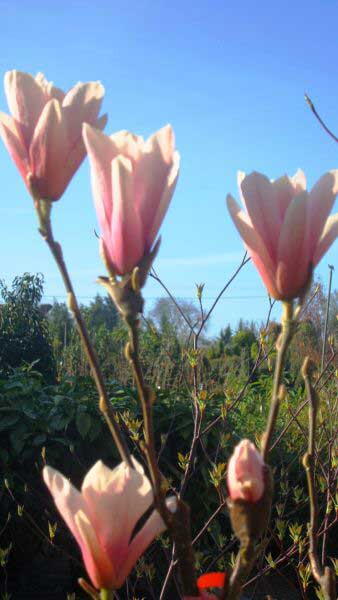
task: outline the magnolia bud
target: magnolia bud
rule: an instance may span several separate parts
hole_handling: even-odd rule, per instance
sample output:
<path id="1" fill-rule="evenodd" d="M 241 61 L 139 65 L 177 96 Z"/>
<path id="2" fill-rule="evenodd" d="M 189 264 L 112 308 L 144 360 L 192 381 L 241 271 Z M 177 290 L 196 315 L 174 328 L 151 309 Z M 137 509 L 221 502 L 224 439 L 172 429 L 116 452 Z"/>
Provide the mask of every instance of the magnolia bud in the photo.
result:
<path id="1" fill-rule="evenodd" d="M 240 442 L 236 447 L 233 454 L 230 459 L 228 466 L 227 480 L 229 495 L 232 500 L 242 499 L 248 502 L 256 502 L 262 497 L 264 489 L 264 479 L 263 472 L 264 462 L 260 454 L 254 445 L 249 440 L 245 439 Z"/>
<path id="2" fill-rule="evenodd" d="M 232 527 L 241 544 L 246 545 L 249 540 L 253 541 L 263 535 L 269 519 L 272 494 L 272 479 L 270 469 L 264 462 L 256 447 L 248 440 L 243 440 L 237 445 L 229 462 L 227 479 L 229 492 L 228 505 Z"/>

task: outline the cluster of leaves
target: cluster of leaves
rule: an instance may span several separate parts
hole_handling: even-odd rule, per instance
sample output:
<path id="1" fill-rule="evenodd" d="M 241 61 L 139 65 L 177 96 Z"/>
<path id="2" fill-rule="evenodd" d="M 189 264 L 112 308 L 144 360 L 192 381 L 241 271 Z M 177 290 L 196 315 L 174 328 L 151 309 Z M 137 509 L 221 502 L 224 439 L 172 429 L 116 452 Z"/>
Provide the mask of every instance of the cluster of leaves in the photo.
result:
<path id="1" fill-rule="evenodd" d="M 0 306 L 0 372 L 7 373 L 11 368 L 19 366 L 25 362 L 29 364 L 35 360 L 39 363 L 39 370 L 48 379 L 54 379 L 54 360 L 47 327 L 42 308 L 40 304 L 43 292 L 43 278 L 41 274 L 31 275 L 26 272 L 23 276 L 14 278 L 11 290 L 0 280 L 0 291 L 3 302 Z"/>
<path id="2" fill-rule="evenodd" d="M 59 469 L 78 486 L 89 467 L 99 458 L 112 467 L 119 460 L 108 431 L 97 408 L 97 396 L 73 321 L 65 304 L 55 302 L 48 312 L 41 309 L 42 277 L 26 275 L 15 280 L 11 292 L 2 284 L 0 359 L 0 458 L 3 475 L 0 486 L 0 563 L 8 583 L 0 589 L 4 594 L 12 588 L 17 598 L 35 571 L 49 573 L 53 563 L 55 573 L 50 573 L 50 586 L 56 589 L 56 573 L 61 598 L 67 591 L 77 589 L 76 578 L 83 573 L 77 547 L 56 511 L 41 481 L 41 469 L 46 462 Z M 234 332 L 227 326 L 215 341 L 202 340 L 201 348 L 191 349 L 184 319 L 164 302 L 148 316 L 141 328 L 141 355 L 146 378 L 157 390 L 154 417 L 156 444 L 162 470 L 169 485 L 178 490 L 185 475 L 193 432 L 192 367 L 197 367 L 201 384 L 197 400 L 203 417 L 203 431 L 187 483 L 186 498 L 192 509 L 193 536 L 197 535 L 205 523 L 225 500 L 225 470 L 233 446 L 245 436 L 258 442 L 264 428 L 269 407 L 277 324 L 260 331 L 255 325 L 241 321 Z M 310 351 L 318 363 L 321 347 L 319 323 L 323 320 L 325 302 L 318 301 L 316 309 L 307 318 L 294 339 L 286 367 L 287 396 L 281 407 L 280 423 L 290 423 L 285 435 L 270 456 L 275 468 L 276 492 L 272 527 L 265 556 L 265 573 L 283 569 L 311 597 L 313 585 L 306 562 L 306 529 L 298 524 L 306 522 L 308 514 L 306 484 L 300 458 L 306 449 L 307 414 L 305 409 L 294 417 L 304 398 L 303 383 L 298 374 L 301 358 Z M 123 352 L 127 334 L 110 300 L 97 296 L 83 313 L 106 378 L 111 401 L 119 416 L 121 427 L 128 432 L 131 450 L 142 461 L 142 417 Z M 226 512 L 223 508 L 196 543 L 196 566 L 199 571 L 228 568 L 233 563 L 236 547 Z M 169 551 L 168 536 L 163 536 L 141 560 L 129 582 L 129 592 L 137 598 L 156 596 L 166 573 Z M 329 379 L 319 417 L 320 445 L 318 456 L 322 468 L 328 469 L 327 432 L 335 397 L 334 386 Z M 327 510 L 327 488 L 321 473 L 317 476 L 321 515 Z M 331 315 L 329 329 L 334 333 L 337 325 Z M 265 358 L 252 373 L 257 358 L 266 354 Z M 198 316 L 186 306 L 191 321 Z M 332 311 L 336 310 L 338 298 L 334 294 Z M 12 581 L 13 573 L 20 573 L 20 577 Z M 57 369 L 57 378 L 53 377 L 54 363 Z M 47 598 L 51 592 L 48 588 L 44 593 Z M 173 587 L 168 593 L 176 596 Z"/>
<path id="3" fill-rule="evenodd" d="M 76 589 L 76 577 L 83 573 L 77 547 L 54 508 L 48 494 L 41 481 L 41 469 L 46 462 L 59 469 L 79 487 L 86 471 L 99 458 L 112 467 L 119 460 L 108 431 L 97 409 L 96 394 L 91 378 L 68 377 L 57 385 L 46 385 L 40 373 L 26 366 L 0 379 L 1 448 L 0 452 L 3 474 L 1 485 L 0 544 L 3 567 L 9 574 L 8 585 L 10 590 L 12 570 L 25 574 L 29 563 L 31 571 L 35 568 L 27 557 L 33 556 L 40 570 L 52 561 L 66 561 L 68 577 L 63 590 Z M 221 414 L 224 418 L 218 428 L 211 428 L 198 450 L 186 496 L 192 510 L 193 535 L 197 535 L 201 528 L 225 496 L 225 466 L 235 443 L 244 436 L 254 439 L 263 429 L 271 383 L 267 376 L 249 385 L 245 397 L 234 410 L 227 412 L 229 401 L 237 396 L 241 383 L 236 376 L 229 385 L 228 394 L 201 395 L 206 426 Z M 191 396 L 173 391 L 159 390 L 154 408 L 155 433 L 161 468 L 170 486 L 178 489 L 183 478 L 193 430 Z M 278 543 L 272 541 L 266 554 L 272 565 L 281 548 L 288 548 L 287 544 L 295 544 L 290 527 L 296 522 L 304 522 L 306 515 L 306 491 L 302 468 L 298 459 L 305 447 L 305 441 L 298 436 L 296 449 L 293 428 L 273 456 L 279 493 L 276 499 L 276 527 Z M 197 567 L 202 571 L 213 567 L 226 568 L 235 545 L 226 513 L 223 509 L 196 546 Z M 119 413 L 121 426 L 126 426 L 130 432 L 130 442 L 133 453 L 142 461 L 140 450 L 143 441 L 142 420 L 134 388 L 121 388 L 115 381 L 109 384 L 109 394 L 115 410 Z M 156 590 L 166 571 L 168 538 L 164 536 L 148 553 L 138 567 L 139 579 L 131 579 L 139 597 L 148 597 L 150 588 Z M 294 410 L 302 393 L 301 388 L 296 395 L 289 395 Z M 17 594 L 26 583 L 23 575 L 15 583 Z"/>

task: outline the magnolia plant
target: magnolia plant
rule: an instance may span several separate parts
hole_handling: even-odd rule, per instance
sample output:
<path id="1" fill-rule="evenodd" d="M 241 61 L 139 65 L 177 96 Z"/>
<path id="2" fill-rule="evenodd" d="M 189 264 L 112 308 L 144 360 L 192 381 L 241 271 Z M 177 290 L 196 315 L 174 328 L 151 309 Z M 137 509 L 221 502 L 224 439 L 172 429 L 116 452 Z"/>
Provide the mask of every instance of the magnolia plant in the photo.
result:
<path id="1" fill-rule="evenodd" d="M 68 294 L 69 308 L 73 313 L 98 392 L 99 406 L 120 453 L 121 463 L 112 470 L 99 461 L 87 472 L 80 492 L 59 472 L 49 466 L 44 467 L 43 477 L 61 514 L 79 545 L 90 582 L 79 580 L 83 588 L 92 598 L 113 599 L 116 590 L 122 587 L 136 562 L 155 537 L 167 529 L 174 546 L 171 564 L 161 597 L 176 563 L 180 574 L 180 596 L 186 600 L 237 600 L 254 564 L 262 551 L 262 543 L 269 521 L 272 499 L 272 475 L 268 462 L 279 408 L 285 397 L 283 374 L 286 353 L 295 332 L 313 270 L 338 235 L 338 215 L 329 216 L 338 188 L 338 171 L 327 172 L 308 193 L 303 171 L 271 181 L 259 173 L 239 174 L 240 193 L 247 212 L 242 211 L 230 195 L 227 199 L 230 214 L 271 296 L 283 303 L 282 328 L 276 344 L 276 361 L 269 417 L 258 449 L 247 439 L 241 441 L 234 450 L 227 467 L 228 509 L 233 530 L 241 545 L 232 569 L 228 573 L 211 572 L 198 578 L 196 574 L 189 508 L 183 497 L 195 458 L 202 420 L 202 399 L 194 377 L 195 432 L 180 490 L 172 490 L 161 472 L 154 442 L 153 407 L 155 392 L 145 381 L 139 356 L 139 316 L 143 309 L 142 289 L 159 247 L 158 233 L 175 188 L 179 170 L 179 155 L 175 149 L 174 132 L 168 124 L 145 141 L 139 136 L 124 130 L 107 137 L 102 131 L 107 117 L 98 117 L 104 90 L 99 82 L 79 83 L 66 94 L 39 74 L 35 76 L 11 70 L 5 76 L 5 90 L 12 117 L 0 114 L 0 133 L 33 199 L 39 221 L 39 230 L 49 247 L 59 268 Z M 130 444 L 109 401 L 100 366 L 79 308 L 60 244 L 54 238 L 51 216 L 53 202 L 61 197 L 87 152 L 89 157 L 93 195 L 100 228 L 100 252 L 108 274 L 99 278 L 113 299 L 128 328 L 129 340 L 124 351 L 133 374 L 143 415 L 144 441 L 137 449 L 148 473 L 130 453 Z M 335 600 L 335 578 L 332 570 L 320 561 L 316 545 L 315 493 L 313 471 L 315 416 L 315 409 L 310 420 L 311 441 L 304 462 L 308 474 L 311 518 L 310 537 L 310 564 L 325 600 Z M 317 405 L 306 365 L 303 374 L 311 406 Z"/>

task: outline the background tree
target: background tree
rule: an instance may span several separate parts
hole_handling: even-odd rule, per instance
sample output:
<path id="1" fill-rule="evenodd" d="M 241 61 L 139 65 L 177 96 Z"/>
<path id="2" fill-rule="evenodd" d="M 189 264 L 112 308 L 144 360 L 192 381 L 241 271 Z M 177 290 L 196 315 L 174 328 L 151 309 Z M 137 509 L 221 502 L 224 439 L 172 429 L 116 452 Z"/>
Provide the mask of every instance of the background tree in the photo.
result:
<path id="1" fill-rule="evenodd" d="M 4 302 L 1 306 L 0 317 L 0 371 L 5 374 L 13 368 L 21 366 L 25 363 L 32 363 L 36 361 L 35 369 L 39 371 L 48 379 L 53 379 L 55 375 L 55 366 L 50 338 L 46 320 L 39 306 L 43 293 L 43 274 L 34 274 L 25 273 L 21 276 L 17 276 L 13 281 L 11 290 L 0 280 L 0 293 Z"/>
<path id="2" fill-rule="evenodd" d="M 171 299 L 166 297 L 158 299 L 152 309 L 148 313 L 148 317 L 160 332 L 175 335 L 181 343 L 186 341 L 190 334 L 190 328 L 188 324 L 189 322 L 193 327 L 201 323 L 201 315 L 199 310 L 195 304 L 191 301 L 182 299 L 176 301 L 185 317 L 186 317 L 186 321 L 177 307 Z"/>

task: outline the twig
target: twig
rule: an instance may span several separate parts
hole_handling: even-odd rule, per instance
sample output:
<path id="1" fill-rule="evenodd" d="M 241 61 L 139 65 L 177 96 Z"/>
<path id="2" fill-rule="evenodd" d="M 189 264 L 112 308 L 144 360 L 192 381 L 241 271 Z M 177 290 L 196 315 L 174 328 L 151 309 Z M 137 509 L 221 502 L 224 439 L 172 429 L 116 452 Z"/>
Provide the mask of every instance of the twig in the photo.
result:
<path id="1" fill-rule="evenodd" d="M 308 356 L 303 363 L 302 372 L 308 399 L 309 411 L 309 432 L 308 449 L 303 458 L 303 464 L 306 472 L 308 487 L 310 508 L 309 539 L 309 558 L 313 576 L 321 588 L 325 600 L 336 600 L 336 588 L 335 575 L 333 571 L 330 567 L 323 567 L 320 561 L 318 551 L 318 501 L 315 484 L 315 467 L 314 463 L 315 451 L 316 421 L 318 406 L 318 397 L 310 381 L 310 372 L 311 366 Z"/>
<path id="2" fill-rule="evenodd" d="M 293 312 L 293 306 L 291 302 L 284 302 L 283 307 L 284 313 L 282 319 L 282 331 L 277 341 L 277 355 L 274 376 L 272 396 L 269 415 L 266 429 L 262 437 L 262 443 L 261 452 L 264 462 L 266 462 L 268 451 L 269 453 L 273 433 L 278 415 L 281 398 L 283 392 L 280 388 L 282 375 L 286 356 L 286 353 L 294 331 Z"/>
<path id="3" fill-rule="evenodd" d="M 240 549 L 237 555 L 235 566 L 232 572 L 226 597 L 226 600 L 238 600 L 242 587 L 246 580 L 252 568 L 256 555 L 253 542 L 249 540 L 246 545 L 241 545 Z"/>
<path id="4" fill-rule="evenodd" d="M 138 392 L 143 414 L 145 442 L 145 451 L 153 487 L 155 505 L 160 513 L 174 541 L 184 595 L 197 596 L 196 577 L 194 563 L 194 555 L 192 547 L 190 528 L 190 508 L 178 495 L 177 500 L 177 506 L 173 512 L 169 510 L 165 502 L 166 486 L 159 468 L 156 455 L 152 415 L 152 406 L 155 399 L 155 393 L 145 383 L 139 357 L 138 322 L 136 318 L 131 317 L 125 319 L 129 329 L 129 342 L 126 347 L 126 357 L 130 362 Z"/>
<path id="5" fill-rule="evenodd" d="M 328 134 L 335 142 L 338 142 L 338 137 L 336 137 L 333 133 L 326 125 L 318 113 L 313 104 L 311 100 L 307 94 L 305 94 L 305 99 L 311 110 L 323 128 Z"/>
<path id="6" fill-rule="evenodd" d="M 305 399 L 297 409 L 293 416 L 285 426 L 275 441 L 272 445 L 270 450 L 273 450 L 275 446 L 277 446 L 288 430 L 297 417 L 305 407 L 308 403 L 308 399 Z M 329 360 L 324 369 L 320 374 L 314 386 L 316 388 L 321 379 L 336 356 L 336 352 Z"/>
<path id="7" fill-rule="evenodd" d="M 54 239 L 50 217 L 52 208 L 52 204 L 50 201 L 41 199 L 34 194 L 33 188 L 32 193 L 34 199 L 34 203 L 39 220 L 39 232 L 46 242 L 56 262 L 62 277 L 67 292 L 68 300 L 68 305 L 74 317 L 80 336 L 81 340 L 99 396 L 99 407 L 112 434 L 115 443 L 121 457 L 130 467 L 133 467 L 128 447 L 122 436 L 121 432 L 117 423 L 115 413 L 111 407 L 96 353 L 91 343 L 86 326 L 79 308 L 73 287 L 63 256 L 61 245 Z"/>
<path id="8" fill-rule="evenodd" d="M 202 322 L 196 335 L 198 338 L 200 334 L 205 325 L 214 309 L 221 297 L 232 282 L 240 271 L 252 258 L 247 258 L 247 253 L 246 251 L 240 264 L 231 277 L 219 293 L 215 300 Z"/>
<path id="9" fill-rule="evenodd" d="M 153 267 L 152 270 L 149 274 L 152 278 L 156 280 L 163 288 L 166 292 L 180 314 L 188 326 L 191 331 L 194 331 L 194 327 L 191 323 L 190 321 L 181 308 L 179 304 L 171 293 L 170 291 L 157 274 Z"/>

